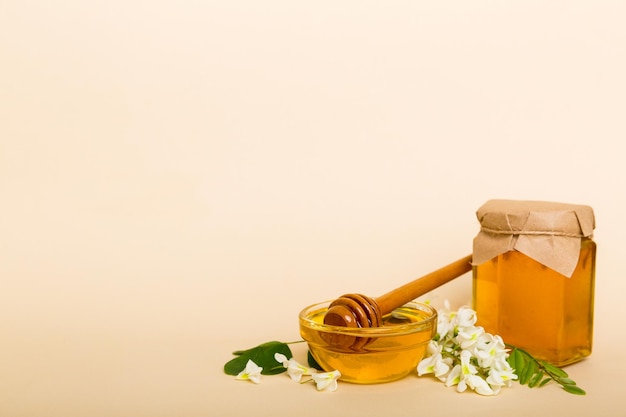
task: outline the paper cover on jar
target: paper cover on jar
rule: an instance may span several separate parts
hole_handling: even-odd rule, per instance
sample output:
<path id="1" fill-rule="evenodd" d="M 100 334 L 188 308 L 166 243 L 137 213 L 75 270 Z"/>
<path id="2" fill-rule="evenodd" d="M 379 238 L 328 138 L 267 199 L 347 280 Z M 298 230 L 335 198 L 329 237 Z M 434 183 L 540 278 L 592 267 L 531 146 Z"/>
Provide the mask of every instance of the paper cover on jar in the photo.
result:
<path id="1" fill-rule="evenodd" d="M 592 237 L 595 226 L 595 219 L 592 207 L 584 205 L 539 201 L 504 200 L 489 200 L 475 212 L 482 228 L 473 242 L 473 265 L 479 265 L 501 254 L 514 250 L 518 251 L 567 277 L 571 277 L 577 265 L 580 252 L 581 238 Z"/>

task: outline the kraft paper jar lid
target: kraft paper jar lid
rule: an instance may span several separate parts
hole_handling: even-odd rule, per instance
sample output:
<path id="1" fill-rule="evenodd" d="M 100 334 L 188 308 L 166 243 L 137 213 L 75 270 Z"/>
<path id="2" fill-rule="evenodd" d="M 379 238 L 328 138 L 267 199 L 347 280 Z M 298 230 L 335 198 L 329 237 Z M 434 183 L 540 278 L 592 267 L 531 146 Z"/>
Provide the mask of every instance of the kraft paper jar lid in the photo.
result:
<path id="1" fill-rule="evenodd" d="M 567 277 L 571 277 L 578 262 L 582 238 L 591 238 L 595 227 L 595 217 L 592 207 L 585 205 L 540 201 L 508 200 L 489 200 L 477 210 L 476 214 L 481 226 L 480 231 L 473 241 L 473 265 L 479 265 L 501 254 L 514 250 L 518 251 Z"/>

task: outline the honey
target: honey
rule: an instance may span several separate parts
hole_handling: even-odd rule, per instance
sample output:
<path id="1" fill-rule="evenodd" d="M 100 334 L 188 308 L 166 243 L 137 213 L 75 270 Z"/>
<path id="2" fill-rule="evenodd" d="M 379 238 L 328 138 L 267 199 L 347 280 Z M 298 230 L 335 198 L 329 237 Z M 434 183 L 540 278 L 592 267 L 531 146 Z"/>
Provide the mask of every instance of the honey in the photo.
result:
<path id="1" fill-rule="evenodd" d="M 583 209 L 563 222 L 568 225 L 576 220 L 576 226 L 587 224 L 585 231 L 561 230 L 555 226 L 555 211 L 560 216 L 570 207 L 559 205 L 554 206 L 536 202 L 517 203 L 508 201 L 504 206 L 496 206 L 497 210 L 504 210 L 511 231 L 492 229 L 491 219 L 482 218 L 481 224 L 490 223 L 480 233 L 498 235 L 496 240 L 506 236 L 510 239 L 506 244 L 508 249 L 488 259 L 474 260 L 473 273 L 473 305 L 478 317 L 478 324 L 488 332 L 500 335 L 506 343 L 525 349 L 536 357 L 560 366 L 576 362 L 590 355 L 592 350 L 596 243 L 592 240 L 588 229 L 593 226 L 593 215 Z M 533 221 L 531 215 L 523 214 L 537 210 L 544 218 L 549 218 L 550 231 L 543 227 L 540 221 Z M 563 258 L 572 257 L 575 250 L 573 271 L 565 270 Z M 561 239 L 561 244 L 552 242 L 548 248 L 542 247 L 534 252 L 527 247 Z M 549 250 L 559 252 L 551 254 L 556 263 L 551 267 L 537 260 L 537 253 L 544 257 L 543 262 L 550 264 Z M 532 257 L 516 248 L 518 236 L 525 236 L 528 240 L 519 248 L 531 253 Z M 479 238 L 474 244 L 475 251 L 485 250 L 479 246 L 486 243 Z M 558 273 L 554 268 L 562 268 Z"/>
<path id="2" fill-rule="evenodd" d="M 344 330 L 335 326 L 326 326 L 323 322 L 328 305 L 318 305 L 308 309 L 301 316 L 300 332 L 303 339 L 307 341 L 311 355 L 325 371 L 340 370 L 342 381 L 363 384 L 382 383 L 397 380 L 414 371 L 425 353 L 428 343 L 436 333 L 436 312 L 426 305 L 418 309 L 411 302 L 405 306 L 398 308 L 383 318 L 383 326 L 368 329 L 354 328 Z M 345 349 L 338 349 L 328 344 L 325 336 L 327 332 L 344 333 L 357 338 L 365 338 L 369 339 L 365 346 L 357 350 Z"/>

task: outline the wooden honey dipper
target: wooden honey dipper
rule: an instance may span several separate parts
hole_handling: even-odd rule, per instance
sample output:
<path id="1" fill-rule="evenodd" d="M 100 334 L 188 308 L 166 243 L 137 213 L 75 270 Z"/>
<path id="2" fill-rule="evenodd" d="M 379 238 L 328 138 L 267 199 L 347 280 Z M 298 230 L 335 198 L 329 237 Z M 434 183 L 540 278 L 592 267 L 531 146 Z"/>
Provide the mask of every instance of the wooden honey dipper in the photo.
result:
<path id="1" fill-rule="evenodd" d="M 383 316 L 390 313 L 395 309 L 464 274 L 472 269 L 472 255 L 469 255 L 393 290 L 375 299 L 361 294 L 345 294 L 333 301 L 330 305 L 324 317 L 324 323 L 328 325 L 355 328 L 380 327 L 383 323 Z M 351 336 L 340 334 L 326 334 L 324 338 L 333 348 L 358 350 L 370 342 L 369 338 Z"/>

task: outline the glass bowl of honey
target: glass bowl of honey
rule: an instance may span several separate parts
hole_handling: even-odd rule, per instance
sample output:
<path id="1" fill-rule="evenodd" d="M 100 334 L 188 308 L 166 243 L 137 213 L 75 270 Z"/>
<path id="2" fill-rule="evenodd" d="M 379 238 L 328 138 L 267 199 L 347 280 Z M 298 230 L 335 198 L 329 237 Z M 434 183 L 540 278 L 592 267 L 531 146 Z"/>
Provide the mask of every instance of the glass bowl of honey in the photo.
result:
<path id="1" fill-rule="evenodd" d="M 437 313 L 433 307 L 419 302 L 411 302 L 397 308 L 383 317 L 383 326 L 369 328 L 333 326 L 324 323 L 324 317 L 331 301 L 327 301 L 305 307 L 299 314 L 300 334 L 307 343 L 312 357 L 327 372 L 337 370 L 341 372 L 340 381 L 362 384 L 386 383 L 400 379 L 416 371 L 416 367 L 423 357 L 429 342 L 436 335 Z"/>

